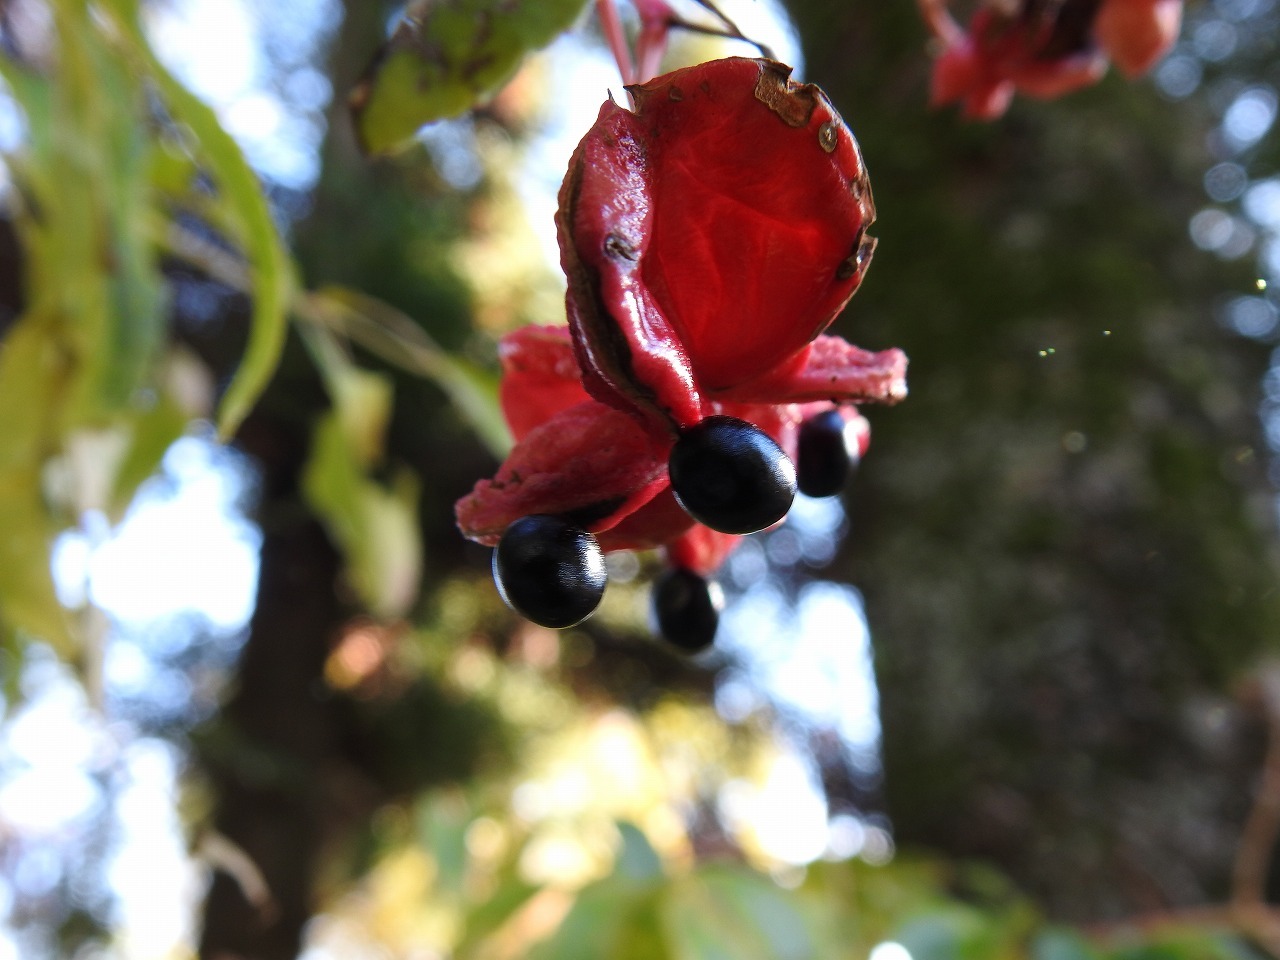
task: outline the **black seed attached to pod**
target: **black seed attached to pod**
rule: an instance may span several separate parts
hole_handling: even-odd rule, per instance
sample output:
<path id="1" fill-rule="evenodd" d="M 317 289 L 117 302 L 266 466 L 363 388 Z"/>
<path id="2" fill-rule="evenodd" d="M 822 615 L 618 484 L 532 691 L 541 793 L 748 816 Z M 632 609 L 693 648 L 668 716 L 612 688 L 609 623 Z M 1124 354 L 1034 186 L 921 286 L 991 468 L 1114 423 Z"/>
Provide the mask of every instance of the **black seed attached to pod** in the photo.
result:
<path id="1" fill-rule="evenodd" d="M 832 409 L 813 416 L 802 424 L 799 432 L 796 470 L 799 491 L 810 497 L 829 497 L 841 492 L 858 460 L 856 441 L 849 437 L 846 422 L 838 410 Z"/>
<path id="2" fill-rule="evenodd" d="M 709 417 L 683 433 L 674 445 L 669 459 L 669 473 L 673 492 L 684 510 L 697 521 L 717 531 L 732 534 L 747 534 L 766 528 L 785 516 L 793 501 L 796 490 L 796 468 L 775 441 L 759 428 L 738 418 L 720 415 Z"/>
<path id="3" fill-rule="evenodd" d="M 530 515 L 513 522 L 504 533 L 493 554 L 492 566 L 495 583 L 504 601 L 515 611 L 535 623 L 548 628 L 565 628 L 581 622 L 595 610 L 603 595 L 608 580 L 603 555 L 593 535 L 559 517 L 548 515 Z"/>
<path id="4" fill-rule="evenodd" d="M 668 642 L 686 652 L 695 653 L 705 649 L 713 642 L 717 630 L 723 598 L 718 584 L 686 569 L 673 569 L 662 575 L 654 584 L 652 590 L 653 609 L 659 633 Z"/>

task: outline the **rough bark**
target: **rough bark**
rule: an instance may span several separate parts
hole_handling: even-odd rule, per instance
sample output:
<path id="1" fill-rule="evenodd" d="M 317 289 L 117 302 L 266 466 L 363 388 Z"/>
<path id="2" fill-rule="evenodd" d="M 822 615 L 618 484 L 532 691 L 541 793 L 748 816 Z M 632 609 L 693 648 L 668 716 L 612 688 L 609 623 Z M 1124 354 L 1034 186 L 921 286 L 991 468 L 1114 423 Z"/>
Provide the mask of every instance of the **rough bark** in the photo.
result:
<path id="1" fill-rule="evenodd" d="M 1219 900 L 1228 896 L 1233 856 L 1262 757 L 1260 717 L 1233 697 L 1237 683 L 1280 629 L 1267 447 L 1255 413 L 1267 348 L 1228 335 L 1214 319 L 1214 299 L 1249 282 L 1248 263 L 1225 264 L 1192 248 L 1185 224 L 1204 201 L 1200 178 L 1212 160 L 1188 127 L 1211 124 L 1197 99 L 1175 104 L 1117 77 L 1058 102 L 1018 101 L 1003 122 L 964 125 L 950 112 L 927 112 L 925 35 L 910 4 L 793 5 L 809 53 L 808 78 L 824 85 L 862 143 L 879 209 L 878 248 L 867 281 L 836 328 L 868 348 L 893 343 L 909 355 L 911 398 L 890 412 L 869 411 L 873 444 L 852 496 L 852 534 L 840 564 L 867 596 L 881 697 L 887 799 L 898 842 L 996 862 L 1063 917 L 1090 919 Z"/>

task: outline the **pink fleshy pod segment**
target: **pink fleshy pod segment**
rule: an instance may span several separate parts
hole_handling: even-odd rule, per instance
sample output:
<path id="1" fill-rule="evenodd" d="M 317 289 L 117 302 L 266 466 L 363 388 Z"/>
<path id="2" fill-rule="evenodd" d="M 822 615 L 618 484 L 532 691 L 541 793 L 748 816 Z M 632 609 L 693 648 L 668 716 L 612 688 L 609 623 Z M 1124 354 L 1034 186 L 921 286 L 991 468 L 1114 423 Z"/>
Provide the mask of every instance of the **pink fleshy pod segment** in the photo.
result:
<path id="1" fill-rule="evenodd" d="M 1087 50 L 1076 54 L 1049 61 L 1032 61 L 1022 66 L 1013 76 L 1016 89 L 1025 95 L 1041 99 L 1054 99 L 1098 82 L 1106 73 L 1107 59 L 1100 51 Z"/>
<path id="2" fill-rule="evenodd" d="M 943 50 L 934 62 L 930 83 L 930 106 L 939 107 L 967 98 L 978 87 L 986 82 L 980 69 L 976 52 L 970 38 L 966 35 L 962 39 Z"/>
<path id="3" fill-rule="evenodd" d="M 1096 18 L 1094 30 L 1097 41 L 1123 73 L 1132 78 L 1144 74 L 1166 54 L 1176 40 L 1180 29 L 1183 4 L 1181 0 L 1104 0 Z"/>
<path id="4" fill-rule="evenodd" d="M 689 570 L 707 578 L 715 573 L 741 540 L 739 536 L 721 533 L 700 525 L 695 525 L 683 535 L 671 541 L 666 548 L 666 558 L 671 567 Z"/>
<path id="5" fill-rule="evenodd" d="M 596 123 L 576 149 L 560 191 L 556 218 L 562 265 L 567 277 L 566 310 L 585 389 L 597 399 L 639 417 L 649 430 L 661 433 L 698 422 L 701 416 L 701 401 L 689 359 L 667 317 L 657 308 L 640 275 L 640 263 L 652 241 L 652 200 L 647 178 L 651 173 L 645 152 L 630 130 L 630 113 L 610 100 L 602 106 Z"/>
<path id="6" fill-rule="evenodd" d="M 899 350 L 867 351 L 823 333 L 860 284 L 876 245 L 866 233 L 875 215 L 867 173 L 853 136 L 818 87 L 791 81 L 789 68 L 769 60 L 736 58 L 697 65 L 629 88 L 634 110 L 607 101 L 575 152 L 559 194 L 557 231 L 567 282 L 567 327 L 531 326 L 502 337 L 500 406 L 516 444 L 492 478 L 480 481 L 455 507 L 459 529 L 472 541 L 494 546 L 493 576 L 509 606 L 546 627 L 568 626 L 590 613 L 604 590 L 603 552 L 663 548 L 673 569 L 655 586 L 655 609 L 662 635 L 684 650 L 711 643 L 719 617 L 710 576 L 744 535 L 781 522 L 797 491 L 796 458 L 812 447 L 824 456 L 813 473 L 838 493 L 833 477 L 864 452 L 869 432 L 854 404 L 895 402 L 905 396 L 906 359 Z M 573 589 L 558 595 L 552 588 L 570 581 Z"/>
<path id="7" fill-rule="evenodd" d="M 595 125 L 580 144 L 561 191 L 558 221 L 562 262 L 569 277 L 568 312 L 587 390 L 599 399 L 634 412 L 653 427 L 679 431 L 700 421 L 706 397 L 766 376 L 788 362 L 830 323 L 862 281 L 874 245 L 865 232 L 875 217 L 870 185 L 855 139 L 820 89 L 789 80 L 790 68 L 768 60 L 730 58 L 679 70 L 630 89 L 636 111 L 606 102 Z"/>
<path id="8" fill-rule="evenodd" d="M 893 404 L 907 396 L 906 374 L 908 362 L 904 353 L 896 348 L 875 352 L 864 350 L 836 336 L 818 336 L 786 365 L 781 366 L 767 376 L 724 393 L 721 399 L 752 403 L 800 403 L 823 400 L 837 402 Z"/>
<path id="9" fill-rule="evenodd" d="M 560 411 L 523 435 L 492 479 L 479 481 L 471 493 L 457 502 L 455 509 L 458 526 L 465 537 L 486 545 L 495 545 L 507 527 L 519 518 L 534 514 L 561 515 L 592 533 L 608 529 L 655 497 L 667 485 L 667 446 L 642 429 L 632 416 L 589 399 Z"/>
<path id="10" fill-rule="evenodd" d="M 567 327 L 531 325 L 506 334 L 499 342 L 498 354 L 502 372 L 499 395 L 502 412 L 515 440 L 519 441 L 532 430 L 563 410 L 589 399 L 582 380 Z"/>

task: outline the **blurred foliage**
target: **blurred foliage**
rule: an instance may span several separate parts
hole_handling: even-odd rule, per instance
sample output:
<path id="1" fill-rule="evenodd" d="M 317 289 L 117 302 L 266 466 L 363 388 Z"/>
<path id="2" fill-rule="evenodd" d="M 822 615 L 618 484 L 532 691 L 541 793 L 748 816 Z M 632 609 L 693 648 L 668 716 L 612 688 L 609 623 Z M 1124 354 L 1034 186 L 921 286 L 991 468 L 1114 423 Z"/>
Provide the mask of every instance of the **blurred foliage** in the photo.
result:
<path id="1" fill-rule="evenodd" d="M 504 88 L 515 66 L 574 19 L 582 2 L 419 4 L 375 62 L 391 5 L 350 3 L 326 73 L 339 93 L 360 84 L 359 131 L 338 106 L 307 215 L 279 230 L 268 197 L 216 116 L 157 63 L 128 0 L 55 0 L 46 48 L 9 44 L 0 68 L 28 124 L 23 148 L 9 157 L 24 276 L 21 314 L 3 333 L 0 369 L 0 608 L 11 648 L 40 636 L 91 673 L 96 640 L 58 605 L 48 574 L 51 538 L 92 510 L 116 519 L 170 442 L 219 400 L 219 429 L 257 460 L 263 551 L 258 607 L 223 710 L 191 737 L 190 819 L 212 871 L 200 954 L 295 957 L 304 939 L 339 956 L 574 957 L 985 960 L 1242 960 L 1278 950 L 1273 918 L 1233 905 L 1230 871 L 1263 754 L 1256 670 L 1280 634 L 1273 499 L 1255 409 L 1267 351 L 1214 325 L 1215 299 L 1255 279 L 1246 263 L 1215 260 L 1187 243 L 1215 121 L 1203 96 L 1174 105 L 1117 78 L 1058 103 L 1019 102 L 1002 124 L 978 128 L 924 109 L 928 61 L 913 5 L 792 0 L 812 79 L 822 84 L 860 137 L 880 206 L 875 267 L 841 324 L 865 348 L 902 346 L 912 359 L 910 401 L 874 416 L 872 450 L 850 499 L 852 534 L 832 573 L 866 589 L 882 700 L 885 804 L 898 846 L 798 867 L 779 862 L 726 797 L 756 797 L 790 747 L 785 719 L 766 705 L 730 724 L 712 706 L 722 659 L 686 661 L 648 638 L 643 582 L 617 576 L 598 617 L 561 635 L 529 626 L 502 607 L 490 585 L 487 553 L 457 537 L 451 506 L 510 444 L 495 404 L 494 338 L 519 323 L 558 320 L 556 276 L 540 262 L 513 183 L 557 65 L 537 56 Z M 429 119 L 484 102 L 463 126 L 476 182 L 451 184 L 438 154 L 410 135 Z M 195 277 L 225 293 L 217 325 L 197 324 L 176 294 Z M 63 916 L 65 950 L 111 938 L 79 907 Z M 363 146 L 399 153 L 371 163 L 356 148 Z M 260 880 L 273 910 L 250 894 Z"/>
<path id="2" fill-rule="evenodd" d="M 174 193 L 200 197 L 199 212 L 245 250 L 254 316 L 244 361 L 222 399 L 223 430 L 239 422 L 275 368 L 283 333 L 290 265 L 257 179 L 212 112 L 160 68 L 138 28 L 136 5 L 125 0 L 91 5 L 81 0 L 61 0 L 50 5 L 50 45 L 35 59 L 3 58 L 0 68 L 27 121 L 24 149 L 8 158 L 21 194 L 14 221 L 23 246 L 25 310 L 6 338 L 0 361 L 0 420 L 8 425 L 0 436 L 0 524 L 8 533 L 0 546 L 0 613 L 5 627 L 52 641 L 71 659 L 80 655 L 49 578 L 49 550 L 53 534 L 84 511 L 116 507 L 158 464 L 159 456 L 197 410 L 177 412 L 162 375 L 166 335 L 165 297 L 158 253 L 177 225 Z M 88 443 L 94 455 L 77 458 L 75 449 Z M 50 468 L 61 482 L 48 483 Z"/>
<path id="3" fill-rule="evenodd" d="M 1203 173 L 1217 159 L 1209 99 L 1227 96 L 1213 84 L 1180 104 L 1160 98 L 1149 81 L 1129 84 L 1118 77 L 1054 103 L 1021 103 L 998 125 L 967 125 L 950 113 L 922 112 L 928 67 L 910 5 L 792 5 L 814 76 L 850 119 L 865 152 L 877 200 L 879 245 L 868 279 L 841 321 L 851 339 L 867 347 L 901 346 L 911 359 L 911 398 L 889 412 L 871 411 L 873 445 L 851 503 L 852 534 L 834 568 L 865 591 L 874 642 L 884 736 L 886 802 L 899 840 L 995 860 L 1065 916 L 1114 917 L 1149 905 L 1197 903 L 1226 896 L 1237 834 L 1260 758 L 1257 707 L 1242 693 L 1254 664 L 1273 653 L 1280 628 L 1273 491 L 1266 477 L 1269 451 L 1256 414 L 1270 347 L 1242 339 L 1217 321 L 1223 295 L 1255 291 L 1256 264 L 1206 255 L 1188 243 L 1188 221 L 1204 204 Z M 1257 9 L 1259 44 L 1275 24 Z"/>
<path id="4" fill-rule="evenodd" d="M 374 154 L 409 147 L 414 133 L 427 122 L 459 116 L 495 94 L 511 77 L 527 53 L 545 46 L 574 22 L 585 5 L 585 0 L 419 0 L 409 5 L 389 40 L 379 51 L 364 78 L 352 91 L 350 101 L 363 148 Z"/>
<path id="5" fill-rule="evenodd" d="M 328 913 L 314 943 L 322 949 L 357 951 L 370 942 L 405 958 L 426 946 L 462 960 L 620 957 L 653 960 L 794 960 L 816 957 L 849 960 L 878 956 L 927 960 L 1253 960 L 1261 955 L 1233 931 L 1230 917 L 1165 918 L 1154 928 L 1118 925 L 1084 934 L 1046 921 L 1037 906 L 983 866 L 904 856 L 878 867 L 855 861 L 814 864 L 783 887 L 766 875 L 734 861 L 709 862 L 668 870 L 639 829 L 623 820 L 613 832 L 616 855 L 611 872 L 576 891 L 530 884 L 520 877 L 519 861 L 533 846 L 508 824 L 486 816 L 469 818 L 460 799 L 450 796 L 414 813 L 414 840 L 385 854 L 357 887 Z"/>

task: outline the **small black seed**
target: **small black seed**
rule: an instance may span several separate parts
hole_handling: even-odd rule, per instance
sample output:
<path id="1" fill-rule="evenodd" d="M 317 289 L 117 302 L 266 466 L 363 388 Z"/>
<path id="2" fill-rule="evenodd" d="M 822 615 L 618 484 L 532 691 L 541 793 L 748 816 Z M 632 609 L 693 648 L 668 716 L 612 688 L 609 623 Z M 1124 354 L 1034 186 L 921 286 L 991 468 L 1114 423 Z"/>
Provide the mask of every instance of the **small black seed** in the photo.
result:
<path id="1" fill-rule="evenodd" d="M 559 517 L 547 515 L 530 515 L 517 520 L 508 527 L 494 551 L 492 565 L 495 583 L 504 601 L 514 610 L 535 623 L 548 628 L 563 628 L 579 623 L 596 609 L 605 589 L 607 578 L 603 555 L 593 535 Z"/>
<path id="2" fill-rule="evenodd" d="M 729 416 L 711 416 L 684 432 L 673 447 L 668 464 L 672 490 L 684 510 L 697 521 L 717 531 L 734 534 L 747 534 L 766 528 L 786 515 L 796 492 L 796 475 L 794 465 L 773 439 L 753 424 Z"/>
<path id="3" fill-rule="evenodd" d="M 666 641 L 687 652 L 695 653 L 705 649 L 713 642 L 717 629 L 723 600 L 719 585 L 689 570 L 675 569 L 667 572 L 655 582 L 652 593 L 653 609 L 659 633 Z"/>
<path id="4" fill-rule="evenodd" d="M 827 497 L 840 493 L 857 461 L 857 445 L 848 435 L 846 421 L 835 408 L 811 417 L 802 424 L 798 437 L 797 478 L 799 491 L 811 497 Z"/>

